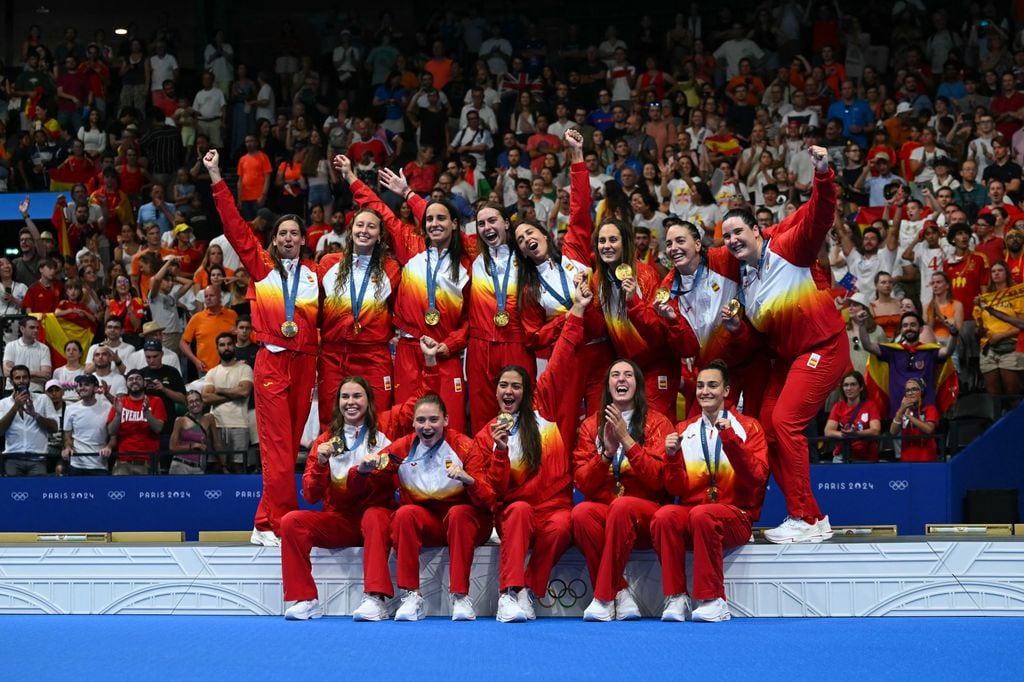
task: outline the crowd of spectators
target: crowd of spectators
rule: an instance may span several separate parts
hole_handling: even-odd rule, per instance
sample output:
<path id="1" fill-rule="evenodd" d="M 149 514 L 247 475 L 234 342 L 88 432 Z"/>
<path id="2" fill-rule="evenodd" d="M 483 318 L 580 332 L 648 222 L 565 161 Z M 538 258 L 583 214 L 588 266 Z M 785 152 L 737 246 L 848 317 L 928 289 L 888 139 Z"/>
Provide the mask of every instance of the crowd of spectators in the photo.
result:
<path id="1" fill-rule="evenodd" d="M 568 223 L 567 170 L 561 136 L 572 127 L 582 132 L 597 215 L 612 215 L 634 224 L 640 256 L 663 273 L 672 266 L 662 254 L 666 221 L 692 221 L 709 244 L 720 239 L 721 218 L 729 208 L 750 207 L 765 227 L 790 214 L 809 197 L 814 171 L 805 150 L 812 144 L 827 147 L 842 191 L 836 226 L 820 261 L 850 322 L 852 374 L 838 389 L 825 434 L 892 431 L 934 428 L 942 361 L 952 358 L 961 388 L 1011 396 L 1021 393 L 1024 260 L 1024 21 L 991 2 L 939 9 L 918 0 L 841 6 L 834 2 L 760 2 L 753 13 L 694 5 L 676 15 L 646 15 L 598 28 L 512 14 L 440 11 L 421 27 L 401 27 L 385 10 L 376 22 L 341 22 L 341 30 L 312 43 L 286 21 L 271 55 L 236 52 L 220 30 L 206 46 L 197 76 L 189 79 L 175 57 L 182 39 L 169 27 L 144 38 L 135 28 L 115 46 L 99 31 L 87 42 L 71 27 L 56 41 L 52 27 L 30 29 L 17 61 L 0 74 L 0 191 L 27 193 L 55 189 L 68 191 L 41 232 L 24 204 L 17 259 L 0 258 L 5 320 L 4 374 L 14 386 L 47 393 L 58 410 L 90 392 L 146 408 L 121 410 L 158 436 L 167 456 L 161 468 L 206 467 L 186 452 L 247 450 L 246 417 L 254 351 L 245 293 L 250 280 L 221 231 L 202 158 L 210 147 L 219 149 L 242 214 L 260 234 L 282 213 L 296 213 L 308 222 L 307 246 L 315 257 L 341 249 L 352 200 L 330 160 L 341 152 L 404 221 L 413 222 L 405 200 L 378 185 L 378 169 L 402 170 L 413 192 L 454 201 L 472 234 L 474 205 L 489 200 L 505 205 L 509 219 L 539 221 L 560 234 Z M 73 340 L 51 356 L 33 319 L 14 319 L 23 312 L 52 313 L 93 333 L 86 343 Z M 903 371 L 890 373 L 888 415 L 857 410 L 871 357 Z M 108 445 L 74 435 L 55 440 L 59 449 L 95 453 Z M 5 416 L 26 429 L 34 399 L 15 397 Z M 920 380 L 924 399 L 909 405 L 905 387 Z M 29 440 L 8 438 L 8 453 L 28 449 Z M 244 461 L 229 455 L 218 466 L 241 471 Z M 213 407 L 215 430 L 203 415 L 202 404 Z M 46 417 L 33 421 L 51 438 Z M 917 344 L 931 342 L 940 348 L 917 352 Z"/>

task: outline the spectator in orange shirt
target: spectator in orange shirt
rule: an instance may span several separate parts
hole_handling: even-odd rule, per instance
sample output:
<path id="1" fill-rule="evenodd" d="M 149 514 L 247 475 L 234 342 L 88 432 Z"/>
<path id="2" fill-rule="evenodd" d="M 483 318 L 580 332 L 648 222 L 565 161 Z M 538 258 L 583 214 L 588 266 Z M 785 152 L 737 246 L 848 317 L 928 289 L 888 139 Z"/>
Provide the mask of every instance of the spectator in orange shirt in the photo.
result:
<path id="1" fill-rule="evenodd" d="M 236 325 L 237 315 L 234 311 L 223 307 L 220 287 L 210 285 L 203 290 L 204 309 L 198 312 L 189 320 L 179 344 L 180 351 L 194 366 L 199 377 L 204 376 L 208 371 L 219 363 L 220 358 L 215 339 L 220 333 L 233 331 Z M 191 345 L 194 340 L 197 349 L 193 352 Z"/>
<path id="2" fill-rule="evenodd" d="M 272 168 L 269 158 L 260 148 L 256 136 L 251 134 L 246 136 L 244 141 L 246 152 L 237 162 L 238 185 L 237 190 L 240 212 L 245 220 L 250 221 L 254 219 L 259 208 L 265 206 L 269 190 Z"/>
<path id="3" fill-rule="evenodd" d="M 155 254 L 158 259 L 162 258 L 163 252 L 161 245 L 161 234 L 159 225 L 155 223 L 149 223 L 143 226 L 145 242 L 140 250 L 132 258 L 130 272 L 131 285 L 145 298 L 148 294 L 149 286 L 149 278 L 152 273 L 142 273 L 141 260 L 146 253 Z"/>
<path id="4" fill-rule="evenodd" d="M 424 64 L 424 70 L 432 74 L 434 81 L 434 87 L 439 90 L 443 90 L 451 79 L 453 63 L 453 61 L 444 54 L 444 44 L 439 40 L 435 40 L 432 46 L 432 58 Z"/>
<path id="5" fill-rule="evenodd" d="M 195 242 L 192 227 L 185 223 L 181 223 L 175 226 L 173 233 L 175 240 L 172 246 L 168 249 L 163 249 L 160 255 L 173 254 L 179 257 L 179 262 L 180 273 L 187 277 L 194 275 L 204 257 L 205 249 L 205 242 Z"/>

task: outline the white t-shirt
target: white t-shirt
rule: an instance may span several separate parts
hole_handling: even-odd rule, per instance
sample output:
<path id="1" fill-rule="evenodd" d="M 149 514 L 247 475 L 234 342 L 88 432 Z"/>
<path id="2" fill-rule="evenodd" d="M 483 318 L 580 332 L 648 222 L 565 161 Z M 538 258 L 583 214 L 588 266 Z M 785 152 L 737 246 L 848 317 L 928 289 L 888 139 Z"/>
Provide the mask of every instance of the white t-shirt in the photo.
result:
<path id="1" fill-rule="evenodd" d="M 920 301 L 923 307 L 928 305 L 933 297 L 933 293 L 929 285 L 931 276 L 937 272 L 942 272 L 947 255 L 946 250 L 941 247 L 930 248 L 926 242 L 922 242 L 914 246 L 914 258 L 912 262 L 917 268 L 920 274 Z"/>
<path id="2" fill-rule="evenodd" d="M 257 101 L 267 101 L 267 105 L 263 106 L 257 105 L 255 112 L 255 117 L 257 121 L 262 118 L 271 121 L 275 120 L 275 96 L 272 87 L 268 84 L 264 84 L 260 88 L 257 94 Z"/>
<path id="3" fill-rule="evenodd" d="M 888 250 L 884 246 L 879 248 L 878 252 L 870 256 L 864 256 L 857 249 L 853 249 L 846 257 L 848 271 L 857 278 L 856 289 L 867 297 L 870 302 L 875 296 L 875 288 L 874 279 L 878 272 L 887 272 L 895 275 L 894 270 L 896 263 L 897 252 Z"/>
<path id="4" fill-rule="evenodd" d="M 538 221 L 546 225 L 549 216 L 554 207 L 554 202 L 551 200 L 545 197 L 536 198 L 531 195 L 530 199 L 534 205 Z"/>
<path id="5" fill-rule="evenodd" d="M 136 369 L 144 370 L 147 366 L 144 349 L 140 349 L 130 354 L 125 361 L 125 371 L 127 372 Z M 179 374 L 181 373 L 180 360 L 176 352 L 167 347 L 163 347 L 162 352 L 162 365 L 174 368 Z"/>
<path id="6" fill-rule="evenodd" d="M 74 453 L 96 453 L 108 443 L 107 426 L 113 407 L 105 398 L 96 398 L 92 406 L 78 402 L 67 405 L 64 418 L 64 430 L 72 432 L 72 448 Z M 73 456 L 71 462 L 76 468 L 87 469 L 106 469 L 106 462 L 98 455 Z"/>
<path id="7" fill-rule="evenodd" d="M 174 71 L 179 68 L 178 62 L 174 56 L 170 54 L 166 54 L 162 57 L 155 55 L 150 56 L 151 78 L 151 91 L 157 91 L 162 90 L 164 80 L 173 80 L 174 76 Z"/>
<path id="8" fill-rule="evenodd" d="M 4 349 L 3 360 L 4 364 L 23 365 L 29 368 L 31 373 L 39 373 L 52 368 L 49 347 L 39 341 L 27 346 L 21 338 L 15 341 L 7 344 Z M 37 393 L 43 393 L 43 382 L 33 380 L 30 385 L 30 391 Z"/>
<path id="9" fill-rule="evenodd" d="M 651 232 L 660 247 L 664 245 L 664 232 L 663 221 L 667 216 L 656 209 L 650 219 L 646 219 L 640 214 L 635 215 L 633 221 L 634 227 L 647 227 Z"/>
<path id="10" fill-rule="evenodd" d="M 210 90 L 201 90 L 197 92 L 194 98 L 192 107 L 197 113 L 200 119 L 215 119 L 221 116 L 226 103 L 223 92 L 212 86 Z"/>
<path id="11" fill-rule="evenodd" d="M 54 369 L 52 379 L 62 384 L 64 389 L 63 398 L 65 402 L 74 402 L 80 399 L 77 392 L 77 386 L 75 382 L 76 377 L 85 373 L 84 368 L 70 369 L 66 366 L 62 366 Z"/>
<path id="12" fill-rule="evenodd" d="M 479 56 L 485 58 L 489 70 L 492 75 L 500 77 L 508 71 L 508 62 L 512 55 L 512 47 L 509 41 L 504 38 L 496 37 L 485 39 L 480 46 Z M 493 56 L 487 56 L 493 54 Z"/>
<path id="13" fill-rule="evenodd" d="M 235 365 L 231 367 L 217 365 L 206 374 L 204 386 L 208 385 L 217 388 L 233 388 L 243 381 L 253 383 L 253 372 L 249 365 L 242 361 L 237 361 Z M 215 418 L 217 426 L 221 428 L 247 428 L 248 398 L 228 400 L 213 406 L 211 412 Z"/>
<path id="14" fill-rule="evenodd" d="M 126 381 L 123 375 L 112 370 L 111 373 L 105 376 L 93 373 L 101 383 L 106 383 L 113 394 L 118 396 L 127 395 L 127 390 Z"/>
<path id="15" fill-rule="evenodd" d="M 238 269 L 241 263 L 236 251 L 227 239 L 226 235 L 221 235 L 214 238 L 210 241 L 210 246 L 217 244 L 221 249 L 223 253 L 223 263 L 225 267 L 233 271 Z"/>
<path id="16" fill-rule="evenodd" d="M 117 354 L 122 361 L 125 361 L 129 355 L 137 350 L 135 346 L 123 340 L 117 347 L 104 343 L 105 346 Z M 89 347 L 84 364 L 92 364 L 96 349 L 102 344 L 95 344 Z M 111 368 L 116 372 L 116 367 Z"/>

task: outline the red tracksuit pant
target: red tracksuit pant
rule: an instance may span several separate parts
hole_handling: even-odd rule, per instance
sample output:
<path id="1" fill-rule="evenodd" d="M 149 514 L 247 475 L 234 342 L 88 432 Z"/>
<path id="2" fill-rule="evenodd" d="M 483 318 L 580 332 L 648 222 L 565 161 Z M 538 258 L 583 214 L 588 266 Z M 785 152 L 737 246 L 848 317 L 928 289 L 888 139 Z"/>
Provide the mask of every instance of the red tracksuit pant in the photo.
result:
<path id="1" fill-rule="evenodd" d="M 316 356 L 287 350 L 274 353 L 262 347 L 257 353 L 254 372 L 256 418 L 262 469 L 263 485 L 262 495 L 256 513 L 254 525 L 259 530 L 271 530 L 279 536 L 281 521 L 285 514 L 297 508 L 295 468 L 301 437 L 310 409 L 312 392 L 315 382 Z"/>
<path id="2" fill-rule="evenodd" d="M 461 433 L 465 433 L 466 421 L 466 383 L 463 377 L 461 356 L 438 360 L 438 370 L 440 377 L 440 395 L 446 407 L 449 420 L 449 428 Z M 401 338 L 398 343 L 394 363 L 395 378 L 393 404 L 400 405 L 410 398 L 421 387 L 424 362 L 418 340 Z M 491 402 L 495 402 L 493 394 Z"/>
<path id="3" fill-rule="evenodd" d="M 498 405 L 495 396 L 497 382 L 502 368 L 508 365 L 519 365 L 525 369 L 531 381 L 535 381 L 536 367 L 535 359 L 521 342 L 493 342 L 481 339 L 470 338 L 468 342 L 466 361 L 466 373 L 468 381 L 471 433 L 475 434 L 498 414 Z"/>
<path id="4" fill-rule="evenodd" d="M 811 420 L 815 418 L 829 394 L 839 383 L 850 363 L 848 340 L 846 334 L 841 334 L 821 346 L 798 357 L 790 362 L 777 360 L 771 374 L 762 405 L 760 419 L 770 443 L 769 456 L 770 470 L 785 497 L 789 515 L 812 523 L 822 516 L 811 489 L 808 444 L 804 431 Z"/>
<path id="5" fill-rule="evenodd" d="M 363 546 L 363 570 L 364 592 L 393 596 L 393 588 L 388 567 L 388 558 L 391 547 L 389 527 L 392 510 L 380 507 L 369 507 L 362 515 L 308 510 L 296 510 L 285 515 L 281 524 L 281 552 L 284 599 L 288 601 L 303 601 L 318 598 L 317 588 L 312 576 L 310 552 L 314 546 L 330 549 Z"/>
<path id="6" fill-rule="evenodd" d="M 373 391 L 377 412 L 381 413 L 392 408 L 394 364 L 387 345 L 374 346 L 362 345 L 338 345 L 322 349 L 317 361 L 319 421 L 321 432 L 326 431 L 330 423 L 337 401 L 341 380 L 347 376 L 359 375 L 366 379 Z"/>
<path id="7" fill-rule="evenodd" d="M 645 394 L 649 407 L 668 417 L 672 422 L 676 421 L 676 403 L 679 386 L 680 365 L 678 360 L 672 360 L 667 362 L 659 360 L 642 368 L 645 385 Z"/>
<path id="8" fill-rule="evenodd" d="M 414 504 L 406 504 L 399 507 L 392 517 L 391 534 L 397 556 L 397 583 L 400 589 L 418 590 L 420 585 L 420 569 L 419 554 L 423 546 L 432 547 L 449 546 L 449 572 L 450 592 L 454 594 L 468 594 L 470 575 L 475 547 L 484 543 L 490 536 L 492 525 L 490 514 L 469 504 L 460 504 L 451 507 L 443 517 L 430 510 Z"/>
<path id="9" fill-rule="evenodd" d="M 617 498 L 610 504 L 583 502 L 574 507 L 571 514 L 573 534 L 576 544 L 584 556 L 594 591 L 594 597 L 603 601 L 612 601 L 620 590 L 629 586 L 623 574 L 624 568 L 634 547 L 641 549 L 651 549 L 650 522 L 660 505 L 656 502 L 636 497 L 625 496 Z"/>
<path id="10" fill-rule="evenodd" d="M 688 592 L 685 571 L 687 549 L 692 549 L 694 556 L 692 597 L 699 600 L 725 598 L 723 564 L 723 551 L 748 543 L 751 533 L 751 522 L 748 516 L 735 506 L 717 503 L 689 507 L 670 505 L 661 507 L 654 515 L 650 528 L 653 543 L 661 564 L 663 591 L 667 597 Z"/>
<path id="11" fill-rule="evenodd" d="M 551 571 L 572 542 L 571 523 L 571 510 L 567 508 L 535 513 L 532 505 L 518 500 L 500 509 L 496 524 L 501 537 L 499 571 L 499 590 L 504 591 L 512 587 L 528 587 L 537 595 L 542 596 L 546 594 Z M 526 556 L 532 545 L 529 565 L 526 565 Z"/>

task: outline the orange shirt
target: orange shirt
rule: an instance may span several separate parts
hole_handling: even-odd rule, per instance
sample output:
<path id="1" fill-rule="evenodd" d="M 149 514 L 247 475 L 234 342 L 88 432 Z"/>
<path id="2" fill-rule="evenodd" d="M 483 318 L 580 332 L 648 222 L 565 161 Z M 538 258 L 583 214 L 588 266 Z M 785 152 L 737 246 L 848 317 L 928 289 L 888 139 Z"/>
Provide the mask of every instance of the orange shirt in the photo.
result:
<path id="1" fill-rule="evenodd" d="M 217 313 L 211 313 L 209 309 L 205 309 L 192 316 L 182 335 L 182 340 L 186 343 L 196 342 L 196 348 L 195 355 L 210 369 L 220 363 L 220 357 L 217 350 L 216 341 L 217 336 L 224 332 L 230 332 L 234 329 L 237 319 L 237 314 L 229 308 L 223 308 Z"/>
<path id="2" fill-rule="evenodd" d="M 272 172 L 272 166 L 266 154 L 260 150 L 253 154 L 245 154 L 237 162 L 237 173 L 239 177 L 239 184 L 238 189 L 239 201 L 257 201 L 263 194 L 266 175 Z"/>

